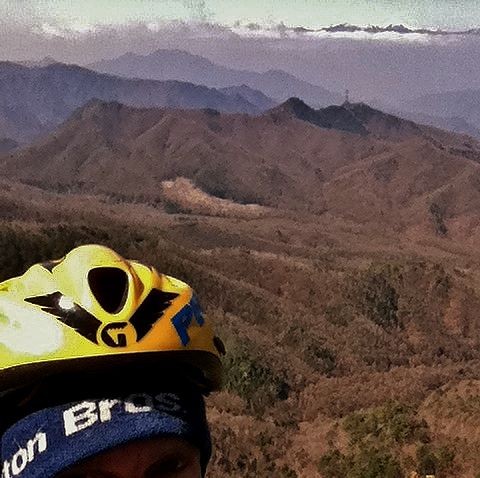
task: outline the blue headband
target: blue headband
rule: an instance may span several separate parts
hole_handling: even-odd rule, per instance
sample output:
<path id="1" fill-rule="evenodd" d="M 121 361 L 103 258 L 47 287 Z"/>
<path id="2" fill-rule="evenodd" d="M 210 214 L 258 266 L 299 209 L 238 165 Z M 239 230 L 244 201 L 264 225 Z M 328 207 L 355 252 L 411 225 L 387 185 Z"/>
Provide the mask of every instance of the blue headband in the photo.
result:
<path id="1" fill-rule="evenodd" d="M 1 478 L 53 478 L 56 474 L 85 459 L 107 450 L 135 440 L 166 436 L 170 436 L 185 439 L 200 450 L 203 474 L 211 454 L 211 441 L 205 414 L 205 407 L 203 397 L 189 394 L 167 393 L 150 394 L 139 393 L 123 398 L 87 400 L 80 402 L 48 408 L 32 414 L 22 419 L 6 431 L 1 440 Z"/>

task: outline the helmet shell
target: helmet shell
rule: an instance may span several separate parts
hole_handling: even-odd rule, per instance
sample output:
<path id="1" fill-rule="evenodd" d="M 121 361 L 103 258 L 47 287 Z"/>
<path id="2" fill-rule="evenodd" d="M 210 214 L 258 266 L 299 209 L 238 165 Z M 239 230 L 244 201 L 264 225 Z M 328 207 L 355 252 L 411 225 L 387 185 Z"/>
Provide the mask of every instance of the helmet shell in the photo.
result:
<path id="1" fill-rule="evenodd" d="M 17 387 L 32 379 L 89 366 L 101 370 L 104 366 L 133 361 L 184 363 L 197 369 L 203 376 L 206 391 L 218 389 L 221 385 L 220 340 L 216 337 L 191 288 L 183 282 L 135 261 L 126 260 L 109 248 L 98 245 L 85 245 L 72 250 L 62 259 L 32 266 L 21 276 L 10 279 L 0 284 L 0 391 Z"/>

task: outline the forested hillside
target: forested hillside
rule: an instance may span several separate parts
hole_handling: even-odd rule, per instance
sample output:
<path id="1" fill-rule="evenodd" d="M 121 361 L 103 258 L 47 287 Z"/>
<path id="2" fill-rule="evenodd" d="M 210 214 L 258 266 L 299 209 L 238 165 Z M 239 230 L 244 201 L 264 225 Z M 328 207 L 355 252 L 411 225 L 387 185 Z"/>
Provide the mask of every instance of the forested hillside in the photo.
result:
<path id="1" fill-rule="evenodd" d="M 473 477 L 480 471 L 478 425 L 479 418 L 478 393 L 480 380 L 479 317 L 480 256 L 475 247 L 430 233 L 413 239 L 390 233 L 372 235 L 370 227 L 320 216 L 299 216 L 284 214 L 238 217 L 178 213 L 162 203 L 133 202 L 111 196 L 48 191 L 2 180 L 0 196 L 1 279 L 17 274 L 34 262 L 61 256 L 74 245 L 96 242 L 108 245 L 127 256 L 155 264 L 158 269 L 192 283 L 226 343 L 226 389 L 208 398 L 215 445 L 210 477 L 403 477 L 414 471 L 423 474 L 435 472 L 436 477 Z"/>

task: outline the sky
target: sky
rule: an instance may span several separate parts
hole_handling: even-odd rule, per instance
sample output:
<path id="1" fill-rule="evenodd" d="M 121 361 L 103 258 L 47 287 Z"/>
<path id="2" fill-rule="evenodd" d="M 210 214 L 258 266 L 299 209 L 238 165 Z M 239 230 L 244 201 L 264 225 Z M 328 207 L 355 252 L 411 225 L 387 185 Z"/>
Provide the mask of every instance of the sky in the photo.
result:
<path id="1" fill-rule="evenodd" d="M 464 29 L 474 27 L 480 24 L 480 2 L 476 0 L 457 1 L 453 0 L 240 0 L 58 0 L 0 0 L 0 13 L 6 23 L 24 25 L 34 23 L 44 23 L 66 28 L 87 29 L 100 25 L 123 25 L 134 22 L 152 22 L 170 20 L 200 20 L 229 25 L 239 21 L 266 24 L 283 22 L 288 25 L 312 28 L 340 23 L 367 25 L 405 24 L 412 27 L 420 27 L 454 29 Z"/>

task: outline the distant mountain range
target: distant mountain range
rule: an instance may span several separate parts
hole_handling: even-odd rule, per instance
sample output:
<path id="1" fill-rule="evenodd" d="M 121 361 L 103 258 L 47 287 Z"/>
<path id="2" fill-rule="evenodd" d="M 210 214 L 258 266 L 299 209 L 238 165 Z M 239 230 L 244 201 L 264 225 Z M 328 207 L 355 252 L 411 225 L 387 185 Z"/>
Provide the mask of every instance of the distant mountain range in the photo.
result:
<path id="1" fill-rule="evenodd" d="M 440 117 L 449 118 L 462 118 L 475 127 L 480 127 L 480 90 L 471 89 L 467 90 L 454 91 L 425 95 L 410 101 L 405 102 L 405 109 L 413 112 Z"/>
<path id="2" fill-rule="evenodd" d="M 272 99 L 292 91 L 303 91 L 305 95 L 293 94 L 310 104 L 315 105 L 324 101 L 329 105 L 340 102 L 338 95 L 329 95 L 321 88 L 301 81 L 281 71 L 264 73 L 244 72 L 238 77 L 234 75 L 237 71 L 218 66 L 203 58 L 176 50 L 159 50 L 149 56 L 125 55 L 121 58 L 134 58 L 135 71 L 141 71 L 141 64 L 148 68 L 158 69 L 160 63 L 168 66 L 164 73 L 173 77 L 184 78 L 190 75 L 198 81 L 206 81 L 206 77 L 239 82 L 235 85 L 213 88 L 175 80 L 147 80 L 127 78 L 97 72 L 79 66 L 62 64 L 49 57 L 37 62 L 26 62 L 22 65 L 9 62 L 0 62 L 0 138 L 9 139 L 16 143 L 27 144 L 37 137 L 50 132 L 73 113 L 75 109 L 96 98 L 104 101 L 115 101 L 137 107 L 211 108 L 221 112 L 259 114 L 281 103 Z M 412 121 L 480 138 L 480 91 L 470 90 L 425 96 L 413 101 L 405 101 L 401 106 L 377 104 L 379 109 Z M 2 151 L 12 149 L 12 142 L 3 144 Z M 280 93 L 273 91 L 277 87 L 284 90 Z M 252 80 L 250 86 L 241 80 Z M 268 96 L 263 90 L 268 90 L 274 95 Z M 257 85 L 260 89 L 255 89 L 251 85 Z M 152 59 L 150 67 L 147 59 Z"/>
<path id="3" fill-rule="evenodd" d="M 390 107 L 392 108 L 383 108 L 388 112 L 402 118 L 407 119 L 422 124 L 427 125 L 461 134 L 466 134 L 480 140 L 480 128 L 478 128 L 469 123 L 465 118 L 459 116 L 455 117 L 444 117 L 431 115 L 419 112 L 405 111 L 400 110 Z"/>
<path id="4" fill-rule="evenodd" d="M 223 93 L 234 87 L 238 89 L 240 85 L 262 92 L 266 98 L 259 98 L 257 92 L 253 95 L 245 91 L 239 95 L 253 104 L 267 108 L 293 97 L 298 97 L 307 103 L 316 107 L 323 107 L 343 102 L 339 93 L 332 93 L 321 87 L 308 83 L 280 70 L 270 70 L 264 73 L 233 69 L 218 65 L 203 57 L 179 50 L 170 50 L 160 49 L 148 55 L 128 53 L 111 60 L 105 60 L 89 66 L 95 70 L 127 77 L 150 78 L 160 80 L 175 79 L 194 82 L 221 89 Z M 389 109 L 393 114 L 419 122 L 480 138 L 480 93 L 475 91 L 463 91 L 424 96 L 418 99 L 403 102 Z M 371 33 L 391 32 L 400 34 L 415 33 L 442 35 L 448 33 L 441 31 L 413 30 L 401 25 L 390 25 L 386 27 L 361 27 L 343 24 L 320 29 L 329 32 L 348 32 L 363 31 Z M 314 30 L 302 29 L 306 32 Z"/>
<path id="5" fill-rule="evenodd" d="M 281 70 L 270 70 L 262 73 L 244 70 L 238 70 L 218 65 L 203 57 L 179 50 L 160 49 L 150 54 L 144 55 L 128 53 L 114 59 L 101 61 L 88 66 L 100 72 L 119 75 L 126 77 L 166 80 L 175 79 L 220 88 L 242 85 L 261 91 L 267 96 L 277 102 L 283 101 L 294 96 L 299 97 L 308 103 L 315 106 L 325 106 L 341 102 L 343 98 L 337 93 L 331 92 L 319 86 L 309 83 Z"/>
<path id="6" fill-rule="evenodd" d="M 448 219 L 476 214 L 480 206 L 480 145 L 473 140 L 397 118 L 362 104 L 347 104 L 316 111 L 297 99 L 290 99 L 284 104 L 256 117 L 244 115 L 224 115 L 213 110 L 136 109 L 119 104 L 93 101 L 73 114 L 68 121 L 41 143 L 4 157 L 0 165 L 0 172 L 9 177 L 55 189 L 71 188 L 155 201 L 162 200 L 161 183 L 183 177 L 209 195 L 239 203 L 254 203 L 272 208 L 289 209 L 311 213 L 327 213 L 360 222 L 371 222 L 400 228 L 417 223 L 436 229 L 439 234 L 446 234 Z"/>
<path id="7" fill-rule="evenodd" d="M 40 67 L 29 67 L 7 62 L 0 62 L 0 134 L 17 142 L 27 142 L 39 135 L 48 133 L 71 115 L 75 109 L 95 98 L 107 101 L 118 101 L 129 105 L 143 107 L 210 108 L 225 112 L 240 112 L 257 114 L 267 107 L 271 107 L 271 102 L 259 92 L 252 91 L 246 86 L 221 92 L 215 89 L 179 81 L 163 81 L 128 79 L 99 73 L 78 66 L 53 63 Z M 260 107 L 246 99 L 253 101 L 259 100 Z"/>
<path id="8" fill-rule="evenodd" d="M 366 26 L 354 25 L 346 23 L 343 23 L 317 29 L 313 29 L 302 27 L 296 27 L 287 29 L 299 33 L 327 32 L 334 33 L 348 33 L 363 32 L 372 34 L 383 33 L 394 33 L 403 35 L 408 34 L 416 34 L 437 36 L 462 35 L 480 35 L 480 29 L 476 28 L 464 30 L 457 30 L 455 31 L 449 30 L 422 28 L 413 29 L 401 24 L 390 24 L 386 26 L 372 25 Z"/>
<path id="9" fill-rule="evenodd" d="M 401 104 L 391 104 L 377 100 L 373 100 L 369 102 L 372 107 L 390 114 L 422 125 L 426 125 L 460 134 L 466 134 L 476 139 L 480 139 L 480 129 L 467 121 L 463 116 L 443 116 L 426 113 L 411 107 L 412 103 L 406 101 Z"/>

